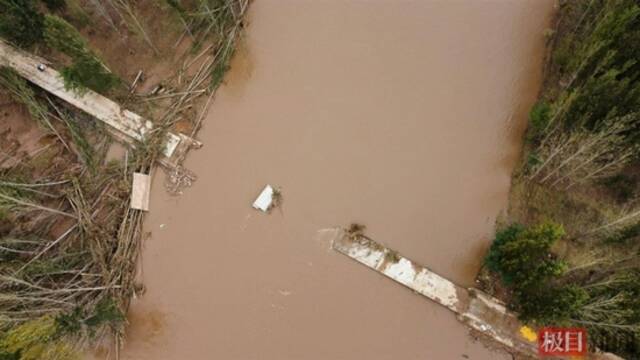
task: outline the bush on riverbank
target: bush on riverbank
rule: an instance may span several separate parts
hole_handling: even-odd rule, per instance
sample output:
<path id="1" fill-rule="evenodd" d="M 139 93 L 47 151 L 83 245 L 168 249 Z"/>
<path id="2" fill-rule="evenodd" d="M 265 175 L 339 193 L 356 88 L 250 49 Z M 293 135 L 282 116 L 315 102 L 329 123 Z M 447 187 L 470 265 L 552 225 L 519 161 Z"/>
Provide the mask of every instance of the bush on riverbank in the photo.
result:
<path id="1" fill-rule="evenodd" d="M 558 325 L 567 322 L 574 315 L 587 298 L 587 294 L 579 287 L 556 284 L 557 280 L 566 271 L 566 264 L 554 256 L 551 251 L 551 247 L 566 234 L 560 225 L 550 222 L 545 223 L 527 228 L 519 224 L 512 225 L 498 232 L 486 258 L 485 263 L 488 269 L 498 274 L 504 283 L 512 293 L 511 307 L 519 313 L 521 319 L 543 325 L 552 323 Z"/>
<path id="2" fill-rule="evenodd" d="M 526 228 L 520 225 L 512 225 L 498 232 L 486 258 L 485 262 L 490 270 L 500 274 L 502 280 L 517 292 L 532 288 L 537 288 L 543 282 L 553 276 L 561 274 L 564 270 L 565 266 L 562 262 L 552 257 L 550 251 L 551 246 L 564 235 L 564 229 L 558 224 L 548 222 L 531 228 Z"/>

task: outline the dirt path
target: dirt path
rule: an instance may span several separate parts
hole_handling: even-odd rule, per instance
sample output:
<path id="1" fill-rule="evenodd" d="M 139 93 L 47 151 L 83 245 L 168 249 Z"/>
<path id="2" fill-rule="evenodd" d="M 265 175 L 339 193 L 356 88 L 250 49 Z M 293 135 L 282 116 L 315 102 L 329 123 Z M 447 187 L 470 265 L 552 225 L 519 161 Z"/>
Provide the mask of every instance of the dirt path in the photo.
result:
<path id="1" fill-rule="evenodd" d="M 543 33 L 552 10 L 552 0 L 490 1 L 335 1 L 259 0 L 252 5 L 248 36 L 199 136 L 206 146 L 191 155 L 186 166 L 200 176 L 195 186 L 176 199 L 164 193 L 161 176 L 155 179 L 148 228 L 153 237 L 147 241 L 143 262 L 146 295 L 134 304 L 125 359 L 465 359 L 507 359 L 505 355 L 491 352 L 472 340 L 451 313 L 333 252 L 319 230 L 355 221 L 366 225 L 372 238 L 400 240 L 389 246 L 462 285 L 470 285 L 493 230 L 494 218 L 506 204 L 510 174 L 518 154 L 527 112 L 538 90 L 543 49 Z M 284 208 L 266 217 L 249 206 L 266 182 L 283 188 Z"/>

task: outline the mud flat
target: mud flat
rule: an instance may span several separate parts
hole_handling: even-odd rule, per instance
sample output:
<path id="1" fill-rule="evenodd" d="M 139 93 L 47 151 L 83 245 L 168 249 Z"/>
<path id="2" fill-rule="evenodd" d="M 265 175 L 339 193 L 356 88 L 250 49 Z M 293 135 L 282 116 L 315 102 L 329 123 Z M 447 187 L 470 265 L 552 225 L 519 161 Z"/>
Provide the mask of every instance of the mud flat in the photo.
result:
<path id="1" fill-rule="evenodd" d="M 147 227 L 152 234 L 146 244 L 141 272 L 148 292 L 133 304 L 128 342 L 122 354 L 124 359 L 465 359 L 509 359 L 505 354 L 492 352 L 473 340 L 450 312 L 331 251 L 323 229 L 355 222 L 366 224 L 368 235 L 375 239 L 395 239 L 387 245 L 463 286 L 470 285 L 492 235 L 495 218 L 506 205 L 510 175 L 519 153 L 526 116 L 540 85 L 544 33 L 553 9 L 553 1 L 335 1 L 259 0 L 251 6 L 248 33 L 199 136 L 206 146 L 191 155 L 186 164 L 200 179 L 179 198 L 164 193 L 161 175 L 155 178 Z M 283 188 L 283 207 L 268 216 L 252 209 L 251 204 L 266 182 Z"/>

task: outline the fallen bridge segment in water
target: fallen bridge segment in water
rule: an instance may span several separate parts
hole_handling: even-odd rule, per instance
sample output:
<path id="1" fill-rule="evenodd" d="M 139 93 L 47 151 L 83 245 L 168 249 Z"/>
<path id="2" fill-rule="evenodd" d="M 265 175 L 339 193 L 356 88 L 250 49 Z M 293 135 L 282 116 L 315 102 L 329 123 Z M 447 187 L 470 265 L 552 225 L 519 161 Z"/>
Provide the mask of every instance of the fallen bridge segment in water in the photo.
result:
<path id="1" fill-rule="evenodd" d="M 48 61 L 13 46 L 0 39 L 0 66 L 6 66 L 14 70 L 27 80 L 108 125 L 107 129 L 118 140 L 134 146 L 138 142 L 144 142 L 154 130 L 153 123 L 137 114 L 123 108 L 113 101 L 89 89 L 81 94 L 65 88 L 63 80 L 59 72 L 47 65 Z M 158 161 L 162 164 L 169 167 L 176 167 L 191 147 L 200 147 L 201 143 L 181 133 L 177 134 L 169 132 L 162 150 L 163 157 Z"/>
<path id="2" fill-rule="evenodd" d="M 427 268 L 417 264 L 399 254 L 395 251 L 361 235 L 351 235 L 341 229 L 337 229 L 332 244 L 333 249 L 382 274 L 441 305 L 455 313 L 460 321 L 472 329 L 516 352 L 534 357 L 538 355 L 537 340 L 526 339 L 521 331 L 524 326 L 518 319 L 516 314 L 508 310 L 501 301 L 475 288 L 466 289 L 457 285 Z M 596 353 L 591 358 L 595 360 L 621 359 L 611 354 Z"/>

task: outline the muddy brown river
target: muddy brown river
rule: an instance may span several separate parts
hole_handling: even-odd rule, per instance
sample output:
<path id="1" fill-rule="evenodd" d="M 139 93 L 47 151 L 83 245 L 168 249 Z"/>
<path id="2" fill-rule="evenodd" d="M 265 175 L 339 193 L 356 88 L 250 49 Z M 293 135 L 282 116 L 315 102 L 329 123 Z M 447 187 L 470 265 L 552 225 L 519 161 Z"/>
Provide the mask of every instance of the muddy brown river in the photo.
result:
<path id="1" fill-rule="evenodd" d="M 192 154 L 185 165 L 199 176 L 194 186 L 177 198 L 165 193 L 162 174 L 156 175 L 147 226 L 153 237 L 146 241 L 142 264 L 147 293 L 132 304 L 128 340 L 120 358 L 138 360 L 275 359 L 511 359 L 506 354 L 492 351 L 472 339 L 451 312 L 331 250 L 319 230 L 356 222 L 367 225 L 367 235 L 460 284 L 470 287 L 493 233 L 495 218 L 507 204 L 510 174 L 518 158 L 527 114 L 540 86 L 545 31 L 553 10 L 553 0 L 345 1 L 256 0 L 251 7 L 247 34 L 199 135 L 205 146 Z M 282 187 L 283 207 L 267 215 L 251 209 L 252 202 L 266 183 Z"/>

